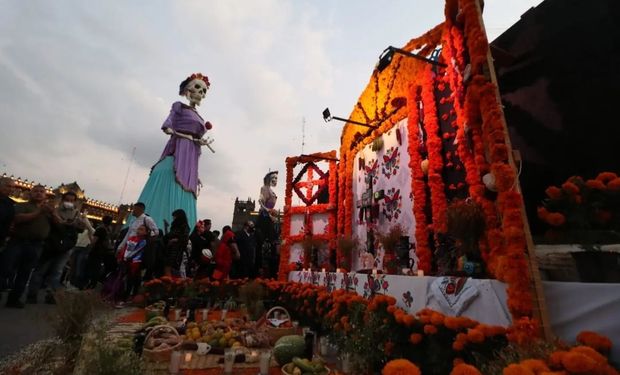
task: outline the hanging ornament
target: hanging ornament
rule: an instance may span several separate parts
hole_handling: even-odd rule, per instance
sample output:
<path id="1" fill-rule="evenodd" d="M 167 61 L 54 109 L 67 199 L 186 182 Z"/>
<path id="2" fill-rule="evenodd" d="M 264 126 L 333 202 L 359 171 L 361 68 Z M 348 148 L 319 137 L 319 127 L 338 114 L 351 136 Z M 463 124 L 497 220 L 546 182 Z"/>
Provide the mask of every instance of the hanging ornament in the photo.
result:
<path id="1" fill-rule="evenodd" d="M 423 172 L 426 176 L 428 174 L 429 164 L 429 160 L 427 159 L 423 159 L 425 160 L 422 160 L 420 165 Z"/>
<path id="2" fill-rule="evenodd" d="M 492 173 L 489 172 L 482 177 L 482 180 L 484 184 L 488 190 L 493 192 L 497 192 L 496 182 L 495 177 Z"/>

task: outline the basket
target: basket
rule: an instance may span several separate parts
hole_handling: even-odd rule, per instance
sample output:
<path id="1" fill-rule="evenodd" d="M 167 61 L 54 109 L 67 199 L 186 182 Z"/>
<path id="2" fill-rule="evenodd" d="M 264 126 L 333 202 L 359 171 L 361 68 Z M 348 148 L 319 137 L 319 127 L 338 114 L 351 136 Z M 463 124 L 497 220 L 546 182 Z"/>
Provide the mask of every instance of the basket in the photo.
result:
<path id="1" fill-rule="evenodd" d="M 281 367 L 281 373 L 284 375 L 294 375 L 288 372 L 287 371 L 285 367 L 286 367 L 286 365 Z M 326 374 L 331 374 L 331 369 L 329 367 L 325 366 L 325 371 L 328 373 Z"/>
<path id="2" fill-rule="evenodd" d="M 266 325 L 266 332 L 269 337 L 270 341 L 272 345 L 280 338 L 287 335 L 293 335 L 297 333 L 296 327 L 273 327 Z M 286 318 L 290 323 L 291 319 L 290 315 L 286 309 L 280 306 L 275 306 L 269 310 L 266 314 L 265 324 L 270 320 L 268 319 L 274 318 L 274 313 L 279 312 L 283 312 Z"/>
<path id="3" fill-rule="evenodd" d="M 165 331 L 169 331 L 175 335 L 180 339 L 177 344 L 168 348 L 160 350 L 156 350 L 144 348 L 143 351 L 143 357 L 151 361 L 158 362 L 162 362 L 169 361 L 171 357 L 172 352 L 180 348 L 182 343 L 182 341 L 178 332 L 174 327 L 166 325 L 158 325 L 153 328 L 146 336 L 144 342 L 146 343 L 151 336 L 156 332 Z"/>
<path id="4" fill-rule="evenodd" d="M 159 306 L 154 306 L 150 305 L 152 306 L 147 306 L 145 309 L 145 321 L 148 321 L 147 322 L 154 317 L 159 316 L 161 316 L 167 319 L 167 318 L 169 318 L 164 316 L 164 308 L 158 307 Z"/>

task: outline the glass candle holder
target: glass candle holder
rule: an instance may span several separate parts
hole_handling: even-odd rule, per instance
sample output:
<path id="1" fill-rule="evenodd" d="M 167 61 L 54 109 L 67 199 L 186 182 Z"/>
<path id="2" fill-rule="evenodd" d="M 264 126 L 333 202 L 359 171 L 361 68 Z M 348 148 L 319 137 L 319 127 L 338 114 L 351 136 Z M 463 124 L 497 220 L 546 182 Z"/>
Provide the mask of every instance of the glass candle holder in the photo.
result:
<path id="1" fill-rule="evenodd" d="M 272 355 L 271 350 L 264 350 L 260 352 L 259 361 L 259 374 L 262 375 L 268 375 L 269 373 L 270 368 L 271 356 Z"/>
<path id="2" fill-rule="evenodd" d="M 224 374 L 228 374 L 226 375 L 232 374 L 234 365 L 235 357 L 235 353 L 234 349 L 230 348 L 226 348 L 224 354 Z"/>

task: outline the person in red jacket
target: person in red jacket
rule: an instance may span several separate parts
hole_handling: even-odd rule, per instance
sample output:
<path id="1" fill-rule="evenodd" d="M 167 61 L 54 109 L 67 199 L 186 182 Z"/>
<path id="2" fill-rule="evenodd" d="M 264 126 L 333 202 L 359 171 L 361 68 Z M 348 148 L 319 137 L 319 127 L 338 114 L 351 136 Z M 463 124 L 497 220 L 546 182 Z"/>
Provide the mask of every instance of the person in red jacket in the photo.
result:
<path id="1" fill-rule="evenodd" d="M 221 240 L 216 252 L 215 258 L 216 262 L 216 267 L 213 276 L 214 279 L 221 280 L 228 278 L 232 267 L 233 259 L 238 260 L 240 257 L 240 253 L 235 240 L 235 236 L 230 226 L 227 225 L 223 227 Z"/>

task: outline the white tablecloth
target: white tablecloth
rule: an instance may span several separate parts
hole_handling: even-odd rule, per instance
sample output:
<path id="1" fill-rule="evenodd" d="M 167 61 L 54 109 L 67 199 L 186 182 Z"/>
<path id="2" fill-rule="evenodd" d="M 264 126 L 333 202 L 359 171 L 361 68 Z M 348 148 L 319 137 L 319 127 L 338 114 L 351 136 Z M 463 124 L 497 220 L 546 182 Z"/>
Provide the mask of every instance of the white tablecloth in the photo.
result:
<path id="1" fill-rule="evenodd" d="M 397 305 L 413 315 L 426 306 L 449 316 L 465 316 L 480 322 L 492 325 L 510 326 L 511 319 L 506 306 L 506 285 L 496 280 L 478 279 L 467 279 L 467 286 L 477 290 L 477 294 L 464 304 L 462 311 L 458 312 L 448 306 L 445 301 L 441 303 L 442 295 L 437 293 L 436 289 L 431 287 L 432 283 L 440 279 L 438 283 L 444 279 L 438 277 L 422 276 L 385 275 L 381 274 L 375 276 L 367 274 L 353 273 L 330 273 L 302 271 L 297 271 L 289 273 L 289 281 L 304 282 L 325 286 L 330 290 L 343 289 L 354 291 L 367 298 L 374 293 L 393 296 L 397 301 Z"/>

